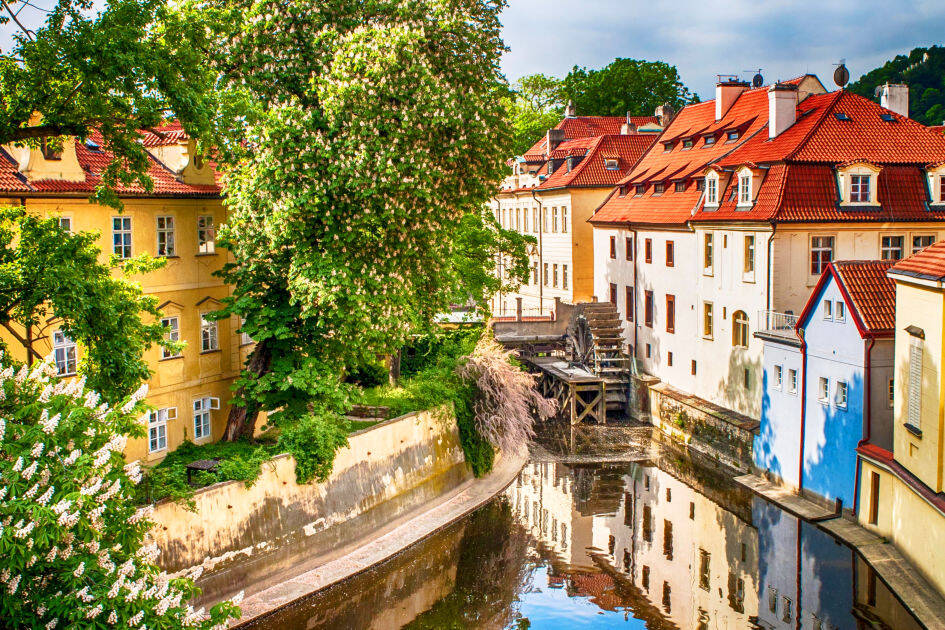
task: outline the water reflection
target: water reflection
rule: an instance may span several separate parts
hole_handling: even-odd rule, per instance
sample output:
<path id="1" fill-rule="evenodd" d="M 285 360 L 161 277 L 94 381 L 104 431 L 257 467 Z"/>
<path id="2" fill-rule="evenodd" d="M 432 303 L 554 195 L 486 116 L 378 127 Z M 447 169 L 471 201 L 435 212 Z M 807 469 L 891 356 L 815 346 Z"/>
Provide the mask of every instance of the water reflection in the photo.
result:
<path id="1" fill-rule="evenodd" d="M 664 456 L 645 463 L 572 466 L 550 461 L 529 463 L 504 496 L 462 521 L 379 567 L 257 622 L 253 627 L 270 628 L 582 628 L 732 630 L 748 628 L 811 630 L 920 629 L 919 625 L 865 563 L 823 531 L 784 512 L 718 474 L 681 456 Z"/>

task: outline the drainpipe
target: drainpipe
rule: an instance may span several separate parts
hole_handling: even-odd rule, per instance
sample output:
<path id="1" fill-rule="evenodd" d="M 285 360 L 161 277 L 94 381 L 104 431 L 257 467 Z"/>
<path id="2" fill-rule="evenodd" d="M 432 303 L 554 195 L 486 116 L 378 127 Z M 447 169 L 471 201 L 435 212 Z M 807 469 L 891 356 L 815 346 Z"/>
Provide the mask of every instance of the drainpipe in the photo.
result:
<path id="1" fill-rule="evenodd" d="M 631 228 L 632 238 L 632 246 L 633 250 L 632 254 L 633 274 L 633 319 L 634 345 L 634 359 L 637 355 L 638 349 L 638 315 L 636 306 L 639 297 L 637 283 L 637 257 L 638 252 L 637 241 L 637 233 L 636 229 Z"/>
<path id="2" fill-rule="evenodd" d="M 802 404 L 801 408 L 800 431 L 799 458 L 798 485 L 798 495 L 803 489 L 803 471 L 806 428 L 807 388 L 808 377 L 807 370 L 807 350 L 806 341 L 801 333 L 802 376 L 800 400 Z M 800 334 L 803 329 L 797 329 Z"/>
<path id="3" fill-rule="evenodd" d="M 539 315 L 543 315 L 543 294 L 544 278 L 543 255 L 543 235 L 544 231 L 543 216 L 543 209 L 542 204 L 535 194 L 535 190 L 532 188 L 531 193 L 532 198 L 538 205 L 539 224 L 538 243 L 538 280 L 539 302 Z M 557 319 L 557 311 L 554 318 Z"/>
<path id="4" fill-rule="evenodd" d="M 858 442 L 858 447 L 868 443 L 871 439 L 871 354 L 876 338 L 870 337 L 868 346 L 866 347 L 864 360 L 865 366 L 865 400 L 864 423 L 864 438 Z M 859 492 L 861 477 L 861 459 L 857 457 L 856 463 L 854 493 L 853 500 L 853 509 L 854 515 L 858 515 L 859 511 Z"/>
<path id="5" fill-rule="evenodd" d="M 771 257 L 773 240 L 776 230 L 776 223 L 772 222 L 772 230 L 767 242 L 767 264 L 766 303 L 766 309 L 769 313 L 772 309 L 772 255 Z"/>

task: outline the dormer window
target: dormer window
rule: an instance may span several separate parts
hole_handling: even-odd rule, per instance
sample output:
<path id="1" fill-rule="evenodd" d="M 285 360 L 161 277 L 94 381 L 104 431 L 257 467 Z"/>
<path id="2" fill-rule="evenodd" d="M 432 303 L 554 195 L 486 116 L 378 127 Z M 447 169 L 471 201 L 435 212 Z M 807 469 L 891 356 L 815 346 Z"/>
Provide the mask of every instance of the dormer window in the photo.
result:
<path id="1" fill-rule="evenodd" d="M 880 170 L 877 166 L 867 163 L 859 163 L 840 167 L 838 180 L 842 205 L 871 205 L 878 206 L 877 195 L 877 180 Z"/>
<path id="2" fill-rule="evenodd" d="M 730 142 L 734 141 L 738 139 L 740 134 L 738 130 L 731 130 L 726 133 L 726 142 Z"/>
<path id="3" fill-rule="evenodd" d="M 54 161 L 62 160 L 62 149 L 61 144 L 52 141 L 48 138 L 41 138 L 40 145 L 42 154 L 45 160 Z"/>
<path id="4" fill-rule="evenodd" d="M 654 184 L 654 195 L 658 195 L 662 194 L 665 190 L 665 185 L 663 182 L 659 182 Z"/>
<path id="5" fill-rule="evenodd" d="M 871 176 L 867 174 L 855 174 L 850 176 L 850 203 L 868 203 L 871 198 Z"/>
<path id="6" fill-rule="evenodd" d="M 606 170 L 619 170 L 619 160 L 609 158 L 604 160 L 604 165 Z"/>
<path id="7" fill-rule="evenodd" d="M 699 178 L 695 180 L 696 182 L 696 189 L 699 193 L 705 190 L 705 178 Z"/>
<path id="8" fill-rule="evenodd" d="M 929 189 L 931 193 L 931 203 L 936 204 L 945 204 L 945 164 L 940 164 L 934 167 L 929 167 L 927 173 Z"/>
<path id="9" fill-rule="evenodd" d="M 674 142 L 663 142 L 664 152 L 671 152 L 674 146 Z"/>
<path id="10" fill-rule="evenodd" d="M 642 196 L 645 193 L 646 187 L 644 184 L 637 184 L 635 187 L 635 196 L 638 197 Z"/>
<path id="11" fill-rule="evenodd" d="M 704 146 L 706 147 L 714 145 L 716 141 L 716 139 L 714 135 L 709 135 L 704 137 Z"/>
<path id="12" fill-rule="evenodd" d="M 739 174 L 738 183 L 738 206 L 744 206 L 751 205 L 752 201 L 752 175 L 750 171 L 744 171 Z"/>
<path id="13" fill-rule="evenodd" d="M 718 176 L 714 173 L 711 173 L 705 177 L 705 190 L 706 204 L 709 205 L 717 206 L 719 202 L 719 196 L 718 192 L 719 184 Z"/>
<path id="14" fill-rule="evenodd" d="M 684 150 L 692 148 L 694 143 L 693 139 L 689 138 L 687 138 L 683 140 L 682 146 Z"/>
<path id="15" fill-rule="evenodd" d="M 675 192 L 685 192 L 686 188 L 686 182 L 684 181 L 676 181 L 675 184 L 674 188 Z"/>

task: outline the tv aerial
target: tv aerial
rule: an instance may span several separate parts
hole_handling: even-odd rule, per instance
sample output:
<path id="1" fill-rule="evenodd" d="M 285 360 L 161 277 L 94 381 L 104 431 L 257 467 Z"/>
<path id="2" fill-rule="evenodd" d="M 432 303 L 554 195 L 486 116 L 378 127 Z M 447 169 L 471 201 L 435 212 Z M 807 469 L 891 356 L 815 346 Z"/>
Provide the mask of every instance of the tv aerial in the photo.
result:
<path id="1" fill-rule="evenodd" d="M 751 82 L 753 88 L 761 88 L 764 84 L 764 78 L 762 74 L 762 70 L 760 67 L 757 71 L 753 70 L 744 70 L 743 72 L 747 74 L 753 72 L 755 72 Z"/>
<path id="2" fill-rule="evenodd" d="M 842 89 L 849 81 L 850 77 L 849 71 L 845 65 L 845 59 L 840 59 L 839 63 L 835 64 L 836 68 L 834 72 L 834 81 L 836 85 Z"/>

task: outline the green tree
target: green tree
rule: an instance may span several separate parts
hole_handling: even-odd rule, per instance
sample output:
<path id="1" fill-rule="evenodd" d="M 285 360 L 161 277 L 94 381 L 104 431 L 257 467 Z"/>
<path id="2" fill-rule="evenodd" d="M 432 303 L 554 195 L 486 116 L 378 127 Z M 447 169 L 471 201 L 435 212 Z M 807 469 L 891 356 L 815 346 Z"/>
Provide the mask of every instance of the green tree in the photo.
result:
<path id="1" fill-rule="evenodd" d="M 137 463 L 125 465 L 122 452 L 127 437 L 143 435 L 140 418 L 145 386 L 113 407 L 100 403 L 98 393 L 85 389 L 81 381 L 49 378 L 56 370 L 41 362 L 32 370 L 23 365 L 17 374 L 8 364 L 0 372 L 0 517 L 0 615 L 6 628 L 142 628 L 175 630 L 185 627 L 206 629 L 224 627 L 228 619 L 239 617 L 239 609 L 230 601 L 215 605 L 208 613 L 195 611 L 186 603 L 199 593 L 191 578 L 198 574 L 170 580 L 155 564 L 158 548 L 145 540 L 151 527 L 148 509 L 135 509 L 132 493 L 141 476 Z"/>
<path id="2" fill-rule="evenodd" d="M 591 70 L 575 66 L 562 82 L 561 93 L 564 99 L 573 102 L 579 115 L 624 116 L 629 112 L 634 115 L 652 115 L 657 107 L 667 103 L 677 110 L 689 103 L 698 102 L 698 96 L 691 93 L 683 83 L 675 67 L 664 62 L 651 62 L 642 60 L 619 58 L 600 70 Z"/>
<path id="3" fill-rule="evenodd" d="M 118 400 L 136 389 L 151 374 L 142 353 L 153 344 L 162 342 L 164 334 L 156 297 L 143 295 L 138 285 L 111 272 L 120 269 L 130 274 L 149 271 L 164 263 L 144 256 L 128 261 L 113 260 L 109 266 L 101 263 L 96 233 L 85 232 L 73 234 L 60 227 L 57 218 L 42 218 L 15 207 L 0 210 L 0 324 L 21 349 L 13 355 L 23 357 L 28 366 L 44 358 L 38 348 L 49 343 L 50 336 L 57 328 L 78 344 L 82 350 L 77 372 L 109 401 Z"/>
<path id="4" fill-rule="evenodd" d="M 522 78 L 518 81 L 508 97 L 504 99 L 514 136 L 513 154 L 517 156 L 525 153 L 532 145 L 543 137 L 547 130 L 557 125 L 561 118 L 563 109 L 560 80 L 541 74 L 533 74 Z"/>
<path id="5" fill-rule="evenodd" d="M 929 48 L 921 47 L 914 48 L 908 55 L 899 55 L 879 67 L 864 74 L 856 81 L 849 84 L 847 89 L 855 93 L 878 101 L 877 89 L 886 83 L 904 83 L 909 86 L 910 100 L 910 117 L 926 125 L 941 125 L 945 120 L 945 47 L 933 46 Z"/>
<path id="6" fill-rule="evenodd" d="M 304 0 L 287 5 L 269 1 L 218 2 L 220 11 L 229 11 L 231 31 L 220 33 L 220 64 L 226 88 L 249 105 L 239 134 L 244 152 L 226 155 L 229 220 L 219 235 L 235 258 L 224 273 L 235 292 L 220 315 L 239 314 L 257 344 L 240 379 L 226 434 L 228 440 L 252 434 L 258 410 L 267 410 L 275 423 L 307 416 L 318 396 L 317 382 L 327 367 L 335 372 L 400 347 L 411 332 L 445 309 L 457 294 L 455 279 L 463 275 L 451 268 L 461 248 L 464 216 L 478 215 L 503 176 L 511 145 L 499 96 L 507 89 L 501 74 L 500 1 L 464 0 Z"/>
<path id="7" fill-rule="evenodd" d="M 211 15 L 199 7 L 156 0 L 109 0 L 100 13 L 94 13 L 94 0 L 56 0 L 42 26 L 31 30 L 17 16 L 28 0 L 3 0 L 0 10 L 0 25 L 14 32 L 14 44 L 0 54 L 0 144 L 12 142 L 36 145 L 40 141 L 58 143 L 62 136 L 87 137 L 93 129 L 101 132 L 106 149 L 114 153 L 114 160 L 103 170 L 101 187 L 93 196 L 99 202 L 120 208 L 121 204 L 114 187 L 136 181 L 150 191 L 152 184 L 146 173 L 148 165 L 147 153 L 139 141 L 140 130 L 159 125 L 171 110 L 193 137 L 210 137 L 215 106 L 213 101 L 215 77 L 207 53 L 211 34 L 203 17 Z"/>

